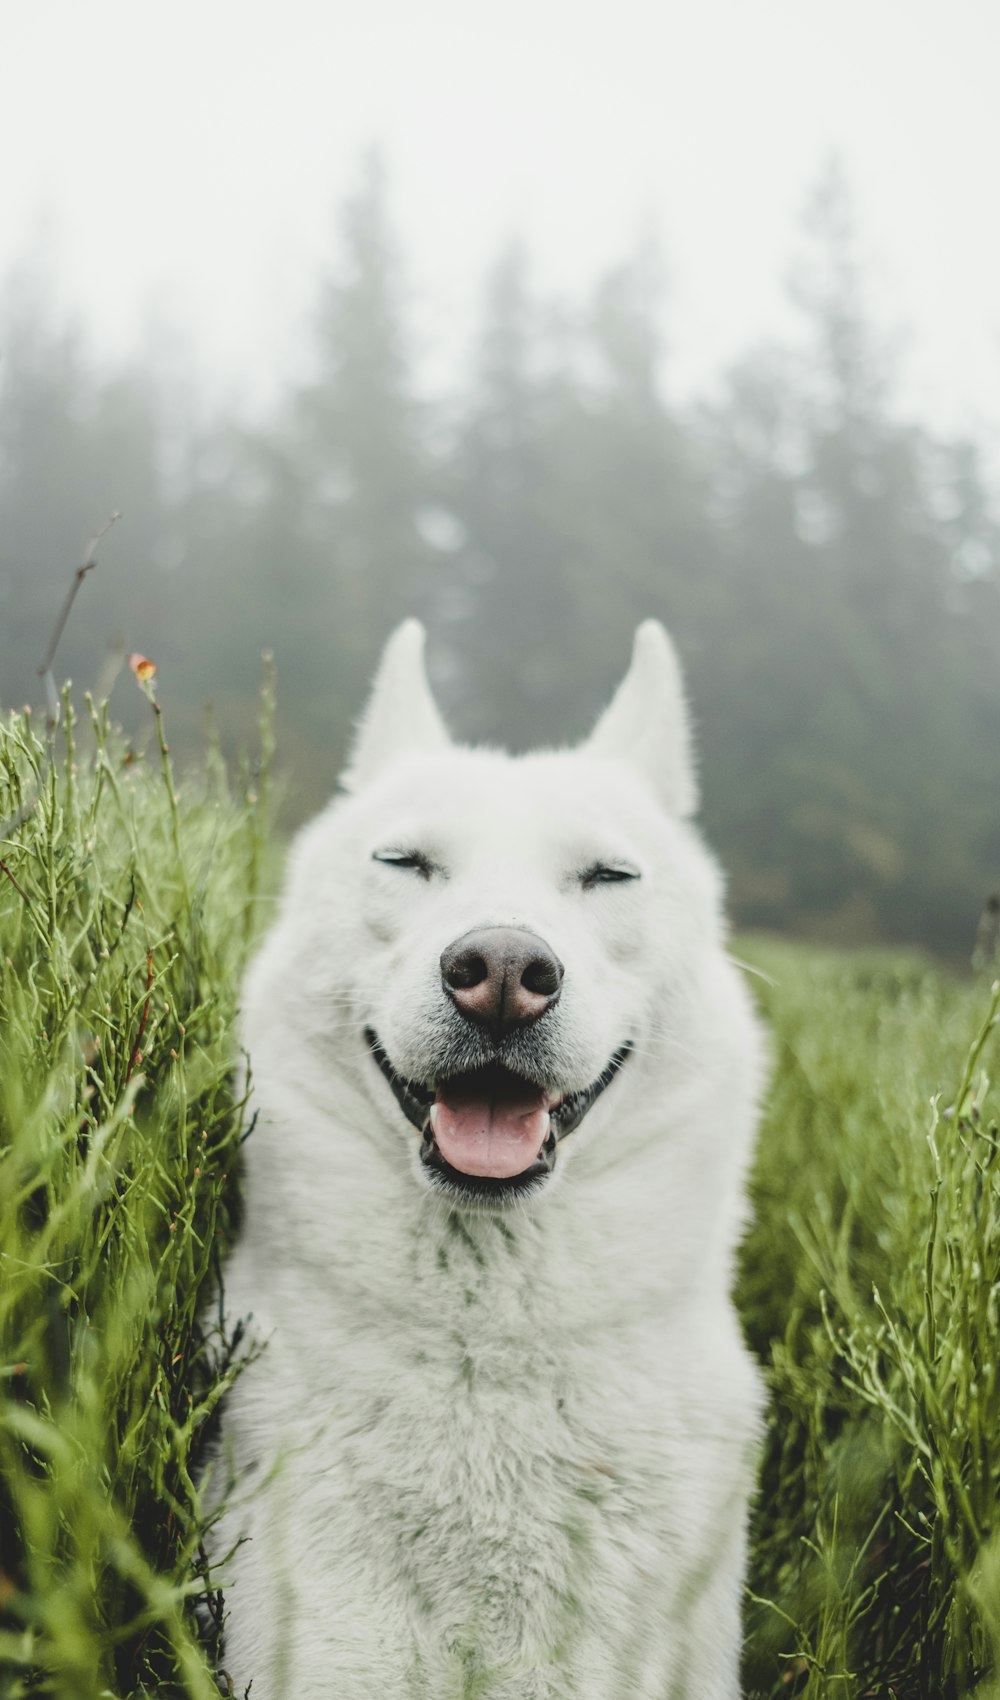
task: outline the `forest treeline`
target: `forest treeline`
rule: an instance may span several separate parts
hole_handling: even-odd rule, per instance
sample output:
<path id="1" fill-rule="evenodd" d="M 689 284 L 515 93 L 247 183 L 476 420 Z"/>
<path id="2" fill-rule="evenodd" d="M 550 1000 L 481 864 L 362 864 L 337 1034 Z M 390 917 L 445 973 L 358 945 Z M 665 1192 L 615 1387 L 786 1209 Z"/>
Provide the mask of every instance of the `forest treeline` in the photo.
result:
<path id="1" fill-rule="evenodd" d="M 510 245 L 487 278 L 474 347 L 448 393 L 429 394 L 421 382 L 407 284 L 379 163 L 373 159 L 340 214 L 337 250 L 316 291 L 307 375 L 288 381 L 264 419 L 197 415 L 183 358 L 151 338 L 145 354 L 110 372 L 52 304 L 44 263 L 36 258 L 10 273 L 0 291 L 0 704 L 39 700 L 37 665 L 70 570 L 110 510 L 123 510 L 60 651 L 78 686 L 107 687 L 129 649 L 152 654 L 176 752 L 194 749 L 207 701 L 226 741 L 247 741 L 255 710 L 261 648 L 274 650 L 279 668 L 279 749 L 290 824 L 328 797 L 377 652 L 394 621 L 415 611 L 428 623 L 436 688 L 460 735 L 522 746 L 580 736 L 623 670 L 634 624 L 653 613 L 672 629 L 686 665 L 701 750 L 705 825 L 726 866 L 738 922 L 846 942 L 916 941 L 955 959 L 969 955 L 982 903 L 1000 880 L 1000 530 L 979 444 L 939 438 L 900 410 L 894 359 L 870 321 L 851 229 L 849 196 L 835 169 L 824 174 L 810 202 L 791 284 L 802 330 L 794 344 L 754 348 L 725 375 L 710 406 L 672 398 L 668 303 L 655 248 L 642 244 L 581 302 L 550 302 L 533 289 L 529 255 Z M 126 724 L 136 707 L 130 680 L 111 699 Z"/>

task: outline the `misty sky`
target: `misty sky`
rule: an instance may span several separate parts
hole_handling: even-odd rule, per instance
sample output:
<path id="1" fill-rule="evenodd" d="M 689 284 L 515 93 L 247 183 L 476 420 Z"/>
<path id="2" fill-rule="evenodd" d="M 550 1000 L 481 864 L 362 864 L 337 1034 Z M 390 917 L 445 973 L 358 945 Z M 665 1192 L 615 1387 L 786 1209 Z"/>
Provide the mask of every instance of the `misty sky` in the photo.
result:
<path id="1" fill-rule="evenodd" d="M 480 277 L 499 245 L 514 232 L 528 239 L 542 287 L 573 298 L 651 228 L 661 236 L 670 282 L 669 330 L 675 390 L 699 389 L 739 348 L 790 325 L 781 290 L 805 193 L 832 148 L 840 151 L 854 186 L 878 323 L 908 333 L 909 402 L 940 426 L 1000 427 L 1000 268 L 996 176 L 1000 159 L 999 0 L 578 0 L 184 0 L 157 7 L 144 0 L 0 0 L 0 269 L 17 259 L 45 231 L 57 264 L 60 301 L 89 320 L 103 348 L 127 348 L 166 322 L 190 333 L 205 364 L 252 395 L 266 394 L 293 358 L 319 264 L 333 252 L 333 207 L 356 179 L 362 149 L 380 140 L 390 169 L 396 220 L 409 258 L 416 322 L 426 360 L 446 372 L 470 326 Z"/>

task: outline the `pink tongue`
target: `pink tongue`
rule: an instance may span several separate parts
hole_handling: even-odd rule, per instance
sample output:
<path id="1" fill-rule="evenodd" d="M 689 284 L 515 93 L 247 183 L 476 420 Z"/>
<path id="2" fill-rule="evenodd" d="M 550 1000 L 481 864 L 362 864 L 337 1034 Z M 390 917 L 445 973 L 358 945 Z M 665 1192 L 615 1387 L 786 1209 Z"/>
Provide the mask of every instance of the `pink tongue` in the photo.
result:
<path id="1" fill-rule="evenodd" d="M 549 1097 L 542 1091 L 523 1083 L 516 1095 L 506 1095 L 501 1099 L 469 1096 L 456 1081 L 439 1086 L 431 1113 L 431 1124 L 440 1154 L 454 1168 L 465 1174 L 503 1179 L 515 1176 L 531 1166 L 538 1156 L 549 1129 Z"/>

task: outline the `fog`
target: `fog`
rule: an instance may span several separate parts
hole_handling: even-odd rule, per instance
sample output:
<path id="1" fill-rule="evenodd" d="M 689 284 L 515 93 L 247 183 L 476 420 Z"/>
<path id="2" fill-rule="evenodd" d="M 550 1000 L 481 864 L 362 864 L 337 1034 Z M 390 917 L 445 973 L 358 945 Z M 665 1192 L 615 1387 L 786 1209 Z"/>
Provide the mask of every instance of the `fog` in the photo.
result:
<path id="1" fill-rule="evenodd" d="M 993 84 L 1000 30 L 992 4 L 755 6 L 712 0 L 694 14 L 660 6 L 390 4 L 176 5 L 160 17 L 119 2 L 80 7 L 55 1 L 5 16 L 0 198 L 0 703 L 38 699 L 36 667 L 73 564 L 109 511 L 121 508 L 59 654 L 80 688 L 113 683 L 113 708 L 128 722 L 135 706 L 120 658 L 133 648 L 155 656 L 174 746 L 191 756 L 208 700 L 230 747 L 250 738 L 260 648 L 277 653 L 287 824 L 327 797 L 374 658 L 394 618 L 415 611 L 428 622 L 435 680 L 460 733 L 523 743 L 580 735 L 624 664 L 633 623 L 659 614 L 678 637 L 699 721 L 707 828 L 724 856 L 739 922 L 854 942 L 919 941 L 957 960 L 968 954 L 998 867 L 998 262 L 993 178 L 1000 134 Z"/>
<path id="2" fill-rule="evenodd" d="M 998 423 L 997 234 L 991 217 L 1000 134 L 994 83 L 1000 47 L 1000 16 L 990 0 L 888 0 L 802 7 L 793 0 L 707 0 L 696 9 L 628 0 L 612 8 L 555 0 L 471 7 L 458 0 L 373 0 L 363 8 L 317 0 L 215 0 L 208 6 L 180 0 L 161 19 L 125 0 L 43 0 L 31 7 L 4 7 L 0 264 L 12 263 L 40 224 L 54 239 L 61 302 L 84 313 L 102 347 L 119 351 L 168 321 L 191 336 L 210 371 L 254 392 L 277 385 L 320 266 L 330 260 L 334 208 L 352 184 L 361 150 L 379 141 L 392 165 L 396 219 L 410 263 L 424 358 L 453 361 L 474 320 L 475 294 L 500 243 L 519 234 L 530 246 L 542 288 L 573 295 L 646 231 L 656 231 L 668 257 L 672 382 L 680 392 L 704 385 L 750 340 L 790 328 L 783 287 L 794 220 L 822 160 L 839 151 L 854 186 L 880 319 L 909 337 L 908 383 L 923 415 L 953 427 L 975 413 Z"/>

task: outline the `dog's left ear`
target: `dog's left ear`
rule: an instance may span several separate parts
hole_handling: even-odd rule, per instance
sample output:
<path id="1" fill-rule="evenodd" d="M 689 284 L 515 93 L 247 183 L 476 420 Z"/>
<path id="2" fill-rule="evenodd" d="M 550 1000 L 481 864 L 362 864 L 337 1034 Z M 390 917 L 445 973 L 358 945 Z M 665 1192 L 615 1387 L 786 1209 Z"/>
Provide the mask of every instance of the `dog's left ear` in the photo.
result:
<path id="1" fill-rule="evenodd" d="M 362 789 L 386 766 L 401 756 L 444 749 L 450 745 L 449 735 L 431 695 L 424 663 L 425 629 L 417 619 L 407 619 L 392 632 L 384 651 L 366 707 L 359 722 L 352 753 L 339 782 L 343 788 L 352 793 Z"/>
<path id="2" fill-rule="evenodd" d="M 691 748 L 690 723 L 679 662 L 672 644 L 661 622 L 649 619 L 637 628 L 630 668 L 583 749 L 586 753 L 623 759 L 637 767 L 670 812 L 685 818 L 695 813 L 699 799 Z"/>

